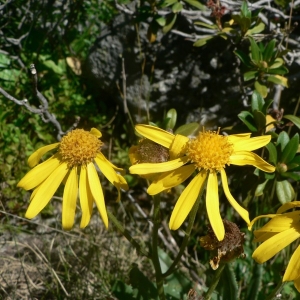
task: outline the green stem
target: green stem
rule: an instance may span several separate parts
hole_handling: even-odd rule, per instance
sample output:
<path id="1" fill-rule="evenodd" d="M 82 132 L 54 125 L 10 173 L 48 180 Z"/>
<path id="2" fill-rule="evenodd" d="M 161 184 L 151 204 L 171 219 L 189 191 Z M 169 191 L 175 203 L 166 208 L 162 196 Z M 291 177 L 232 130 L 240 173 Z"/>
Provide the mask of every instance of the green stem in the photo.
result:
<path id="1" fill-rule="evenodd" d="M 108 209 L 107 211 L 108 215 L 110 219 L 114 224 L 117 228 L 123 235 L 136 249 L 136 250 L 144 256 L 150 259 L 151 259 L 151 257 L 149 253 L 133 238 L 130 234 L 122 225 L 116 218 Z"/>
<path id="2" fill-rule="evenodd" d="M 159 299 L 164 300 L 166 299 L 165 296 L 163 285 L 163 278 L 160 264 L 159 260 L 158 249 L 158 232 L 160 224 L 160 196 L 155 196 L 153 197 L 154 205 L 153 220 L 152 237 L 152 261 L 155 271 L 157 289 L 159 297 Z"/>
<path id="3" fill-rule="evenodd" d="M 215 272 L 215 274 L 212 282 L 204 298 L 204 300 L 209 300 L 211 298 L 212 294 L 217 286 L 219 282 L 220 278 L 225 266 L 225 264 L 220 264 L 218 268 Z"/>
<path id="4" fill-rule="evenodd" d="M 267 300 L 277 299 L 277 295 L 279 294 L 283 287 L 285 283 L 286 282 L 282 282 L 280 281 L 273 291 L 266 299 Z"/>
<path id="5" fill-rule="evenodd" d="M 178 253 L 176 257 L 173 262 L 169 268 L 166 272 L 162 274 L 164 278 L 170 275 L 174 272 L 175 268 L 180 260 L 185 250 L 189 240 L 191 231 L 193 227 L 196 216 L 198 209 L 201 197 L 202 197 L 203 189 L 202 190 L 192 209 L 190 214 L 189 215 L 188 225 L 187 227 L 185 236 L 181 245 Z"/>

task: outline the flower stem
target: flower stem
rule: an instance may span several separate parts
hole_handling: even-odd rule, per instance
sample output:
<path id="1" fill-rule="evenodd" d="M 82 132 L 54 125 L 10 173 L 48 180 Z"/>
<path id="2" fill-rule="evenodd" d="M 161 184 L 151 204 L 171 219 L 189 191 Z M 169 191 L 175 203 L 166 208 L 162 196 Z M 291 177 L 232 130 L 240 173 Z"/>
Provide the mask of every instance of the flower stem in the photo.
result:
<path id="1" fill-rule="evenodd" d="M 204 298 L 204 300 L 209 300 L 211 298 L 212 294 L 217 286 L 219 282 L 220 278 L 225 266 L 225 264 L 220 264 L 218 268 L 215 272 L 215 274 L 212 282 Z"/>
<path id="2" fill-rule="evenodd" d="M 162 275 L 164 278 L 172 274 L 175 270 L 175 268 L 180 260 L 185 250 L 189 240 L 191 231 L 193 227 L 195 219 L 198 209 L 202 193 L 200 193 L 189 215 L 188 225 L 187 227 L 185 236 L 181 245 L 178 253 L 176 257 L 171 265 L 168 270 L 164 273 Z"/>
<path id="3" fill-rule="evenodd" d="M 157 290 L 159 297 L 159 299 L 164 300 L 166 299 L 165 296 L 163 285 L 163 278 L 159 259 L 158 250 L 158 233 L 160 222 L 160 197 L 156 195 L 154 197 L 153 195 L 154 207 L 153 218 L 152 239 L 152 261 L 155 271 Z"/>
<path id="4" fill-rule="evenodd" d="M 137 242 L 123 226 L 109 210 L 107 210 L 108 215 L 110 219 L 114 224 L 117 228 L 123 235 L 136 249 L 139 253 L 146 257 L 151 259 L 151 257 L 149 253 Z"/>
<path id="5" fill-rule="evenodd" d="M 283 287 L 285 283 L 285 282 L 280 281 L 273 291 L 272 292 L 266 299 L 267 300 L 277 299 L 277 295 L 279 294 Z"/>

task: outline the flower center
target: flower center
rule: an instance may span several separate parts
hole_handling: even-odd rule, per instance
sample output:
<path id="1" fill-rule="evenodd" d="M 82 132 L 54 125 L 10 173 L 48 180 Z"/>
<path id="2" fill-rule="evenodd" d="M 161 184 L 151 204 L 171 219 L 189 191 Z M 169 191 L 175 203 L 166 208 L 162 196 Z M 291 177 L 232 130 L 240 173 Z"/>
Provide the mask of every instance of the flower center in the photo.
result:
<path id="1" fill-rule="evenodd" d="M 158 163 L 165 162 L 169 160 L 169 150 L 166 148 L 148 139 L 142 139 L 139 143 L 137 149 L 137 153 L 138 163 Z"/>
<path id="2" fill-rule="evenodd" d="M 82 129 L 75 129 L 62 138 L 59 148 L 59 153 L 61 154 L 62 158 L 68 165 L 71 168 L 75 166 L 86 165 L 92 161 L 100 151 L 100 149 L 103 143 L 94 135 L 89 132 Z"/>
<path id="3" fill-rule="evenodd" d="M 229 159 L 233 151 L 233 145 L 229 142 L 227 137 L 219 134 L 219 129 L 218 132 L 206 131 L 200 132 L 198 136 L 194 139 L 189 142 L 188 149 L 188 155 L 191 160 L 196 166 L 199 170 L 204 169 L 211 172 L 217 172 L 224 168 L 226 164 L 229 164 Z"/>

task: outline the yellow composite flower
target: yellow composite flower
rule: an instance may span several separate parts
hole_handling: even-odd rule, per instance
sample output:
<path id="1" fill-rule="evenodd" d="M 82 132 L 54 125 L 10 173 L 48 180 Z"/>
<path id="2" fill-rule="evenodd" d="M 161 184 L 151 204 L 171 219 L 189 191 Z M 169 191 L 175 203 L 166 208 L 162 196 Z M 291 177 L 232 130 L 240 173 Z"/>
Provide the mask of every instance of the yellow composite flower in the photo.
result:
<path id="1" fill-rule="evenodd" d="M 108 220 L 103 193 L 96 167 L 97 166 L 104 175 L 118 190 L 118 201 L 120 198 L 120 189 L 128 189 L 126 180 L 118 173 L 124 171 L 115 166 L 105 158 L 101 151 L 102 142 L 99 139 L 102 135 L 99 130 L 92 128 L 90 132 L 80 129 L 76 129 L 70 132 L 62 138 L 61 142 L 55 143 L 41 148 L 36 151 L 29 157 L 28 162 L 29 166 L 33 168 L 22 178 L 18 185 L 26 190 L 34 189 L 30 199 L 30 203 L 25 215 L 26 218 L 31 219 L 35 217 L 48 203 L 51 199 L 61 183 L 65 184 L 63 195 L 62 210 L 62 225 L 64 229 L 69 229 L 73 228 L 77 198 L 79 196 L 82 213 L 80 227 L 83 228 L 87 226 L 91 217 L 93 206 L 93 202 L 95 202 L 105 226 L 108 227 Z M 49 151 L 54 149 L 58 149 L 56 153 L 44 162 L 38 164 L 42 156 Z"/>
<path id="2" fill-rule="evenodd" d="M 242 166 L 245 165 L 252 165 L 266 172 L 274 172 L 275 168 L 253 152 L 252 151 L 262 147 L 269 143 L 271 135 L 250 138 L 251 133 L 225 136 L 219 134 L 219 132 L 206 131 L 200 132 L 196 138 L 192 139 L 178 134 L 176 135 L 154 126 L 140 124 L 136 126 L 136 131 L 141 135 L 169 149 L 169 161 L 160 163 L 143 163 L 134 165 L 130 167 L 130 173 L 142 175 L 157 173 L 162 173 L 152 182 L 147 191 L 150 195 L 154 195 L 178 185 L 183 182 L 197 170 L 198 172 L 185 189 L 179 198 L 173 210 L 169 224 L 170 229 L 175 230 L 181 226 L 191 210 L 203 186 L 207 181 L 206 204 L 207 212 L 210 223 L 219 241 L 223 240 L 225 231 L 219 209 L 218 182 L 218 174 L 220 174 L 223 188 L 226 196 L 228 200 L 233 207 L 248 224 L 250 223 L 248 211 L 238 204 L 229 191 L 225 167 L 230 164 Z"/>
<path id="3" fill-rule="evenodd" d="M 278 210 L 276 214 L 264 215 L 259 216 L 252 220 L 249 226 L 250 231 L 256 221 L 261 218 L 271 218 L 271 220 L 260 229 L 254 231 L 255 242 L 262 242 L 253 253 L 252 257 L 260 264 L 265 262 L 274 256 L 280 251 L 297 239 L 300 239 L 300 210 L 284 213 L 285 212 L 290 209 L 300 207 L 300 201 L 294 201 L 282 205 Z M 300 292 L 300 246 L 298 246 L 294 252 L 289 262 L 283 278 L 283 282 L 288 281 L 293 281 L 296 289 Z"/>

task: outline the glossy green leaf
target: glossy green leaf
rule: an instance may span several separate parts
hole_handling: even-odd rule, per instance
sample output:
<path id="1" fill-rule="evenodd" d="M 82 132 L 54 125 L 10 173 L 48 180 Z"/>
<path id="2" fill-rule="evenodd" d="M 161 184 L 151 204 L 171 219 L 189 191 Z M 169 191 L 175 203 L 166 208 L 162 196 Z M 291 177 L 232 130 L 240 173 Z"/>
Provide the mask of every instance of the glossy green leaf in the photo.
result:
<path id="1" fill-rule="evenodd" d="M 299 137 L 298 133 L 296 134 L 295 134 L 293 138 L 290 139 L 290 140 L 285 147 L 282 153 L 280 160 L 280 162 L 287 164 L 294 158 L 297 152 L 299 145 Z"/>
<path id="2" fill-rule="evenodd" d="M 274 69 L 270 69 L 270 67 L 267 71 L 268 74 L 283 75 L 287 74 L 289 72 L 287 68 L 284 66 L 279 67 Z"/>
<path id="3" fill-rule="evenodd" d="M 284 115 L 283 118 L 288 119 L 290 121 L 296 126 L 300 129 L 300 118 L 293 115 Z"/>
<path id="4" fill-rule="evenodd" d="M 274 39 L 270 41 L 267 45 L 263 53 L 263 60 L 267 62 L 271 62 L 269 61 L 273 58 L 274 50 L 276 44 L 276 40 Z"/>
<path id="5" fill-rule="evenodd" d="M 253 79 L 256 78 L 256 77 L 258 73 L 257 71 L 249 71 L 245 73 L 244 74 L 244 81 L 248 81 Z"/>
<path id="6" fill-rule="evenodd" d="M 284 64 L 284 60 L 281 58 L 276 58 L 272 65 L 269 66 L 269 69 L 275 69 L 280 67 Z"/>
<path id="7" fill-rule="evenodd" d="M 275 146 L 271 141 L 270 143 L 269 143 L 265 146 L 267 149 L 269 153 L 269 157 L 268 161 L 274 165 L 277 165 L 278 160 L 277 159 L 277 150 Z"/>
<path id="8" fill-rule="evenodd" d="M 257 132 L 257 128 L 255 124 L 253 116 L 250 112 L 246 111 L 243 111 L 239 114 L 238 115 L 239 119 L 246 125 L 251 132 Z"/>
<path id="9" fill-rule="evenodd" d="M 215 37 L 212 35 L 210 36 L 208 36 L 204 38 L 197 40 L 193 45 L 193 46 L 198 47 L 204 46 L 207 42 L 209 40 Z"/>
<path id="10" fill-rule="evenodd" d="M 166 123 L 166 127 L 167 131 L 169 129 L 174 129 L 175 125 L 176 125 L 177 117 L 177 111 L 175 109 L 171 109 L 167 112 L 166 117 L 168 120 L 167 125 Z"/>
<path id="11" fill-rule="evenodd" d="M 257 81 L 255 81 L 254 85 L 257 92 L 261 94 L 260 95 L 264 98 L 266 97 L 268 93 L 268 89 L 265 85 L 261 84 Z"/>
<path id="12" fill-rule="evenodd" d="M 251 12 L 248 8 L 247 1 L 243 1 L 241 8 L 241 12 L 244 17 L 251 19 Z"/>
<path id="13" fill-rule="evenodd" d="M 249 37 L 250 42 L 251 46 L 251 57 L 254 62 L 258 64 L 262 59 L 262 56 L 258 45 L 257 44 L 254 39 Z"/>
<path id="14" fill-rule="evenodd" d="M 258 185 L 255 191 L 255 196 L 258 197 L 262 195 L 263 195 L 263 190 L 264 192 L 265 187 L 269 180 L 265 180 L 264 182 Z"/>
<path id="15" fill-rule="evenodd" d="M 266 116 L 260 111 L 254 110 L 253 112 L 253 116 L 255 121 L 256 127 L 257 127 L 259 131 L 260 130 L 264 129 L 266 124 Z"/>
<path id="16" fill-rule="evenodd" d="M 277 181 L 276 184 L 276 193 L 279 200 L 282 204 L 289 202 L 293 200 L 294 200 L 295 194 L 294 190 L 291 184 L 286 180 L 282 180 L 284 181 Z"/>
<path id="17" fill-rule="evenodd" d="M 251 108 L 252 112 L 255 110 L 262 111 L 263 105 L 264 107 L 265 102 L 261 95 L 256 91 L 253 91 L 251 99 Z"/>
<path id="18" fill-rule="evenodd" d="M 193 6 L 201 10 L 206 10 L 207 8 L 207 7 L 198 1 L 196 0 L 185 0 L 183 1 L 191 5 L 192 6 Z"/>
<path id="19" fill-rule="evenodd" d="M 282 131 L 279 135 L 277 140 L 277 144 L 280 148 L 280 149 L 282 153 L 284 149 L 290 140 L 289 135 L 284 131 Z"/>
<path id="20" fill-rule="evenodd" d="M 262 108 L 261 111 L 265 114 L 267 114 L 267 112 L 270 106 L 273 102 L 275 100 L 271 99 L 267 99 L 266 98 L 265 103 Z"/>
<path id="21" fill-rule="evenodd" d="M 284 87 L 288 87 L 288 79 L 282 76 L 278 75 L 270 75 L 267 77 L 267 81 L 284 86 Z"/>
<path id="22" fill-rule="evenodd" d="M 172 5 L 179 2 L 177 1 L 179 0 L 164 0 L 163 2 L 162 0 L 161 7 L 167 7 Z"/>
<path id="23" fill-rule="evenodd" d="M 265 24 L 261 22 L 262 23 L 260 23 L 256 26 L 248 30 L 247 31 L 245 34 L 245 36 L 255 34 L 262 32 L 265 28 Z"/>
<path id="24" fill-rule="evenodd" d="M 183 125 L 177 128 L 177 131 L 176 129 L 175 134 L 180 134 L 184 136 L 189 136 L 195 133 L 199 128 L 199 123 L 190 123 Z"/>
<path id="25" fill-rule="evenodd" d="M 178 3 L 173 4 L 172 9 L 173 13 L 177 13 L 181 11 L 183 8 L 183 6 L 181 2 L 176 2 Z"/>
<path id="26" fill-rule="evenodd" d="M 248 68 L 252 67 L 251 60 L 248 55 L 244 53 L 244 52 L 240 50 L 236 50 L 235 52 L 234 50 L 235 55 L 240 59 L 242 63 L 246 65 Z"/>
<path id="27" fill-rule="evenodd" d="M 1 71 L 0 72 L 0 79 L 7 81 L 15 81 L 18 76 L 19 76 L 21 72 L 19 70 L 13 69 L 5 69 Z"/>
<path id="28" fill-rule="evenodd" d="M 287 172 L 283 173 L 280 175 L 286 178 L 289 178 L 295 181 L 299 181 L 300 180 L 300 176 L 299 172 L 295 173 L 296 172 Z"/>
<path id="29" fill-rule="evenodd" d="M 177 14 L 169 14 L 166 19 L 166 24 L 163 28 L 162 30 L 164 34 L 165 33 L 166 33 L 171 30 L 176 20 L 177 16 Z"/>

